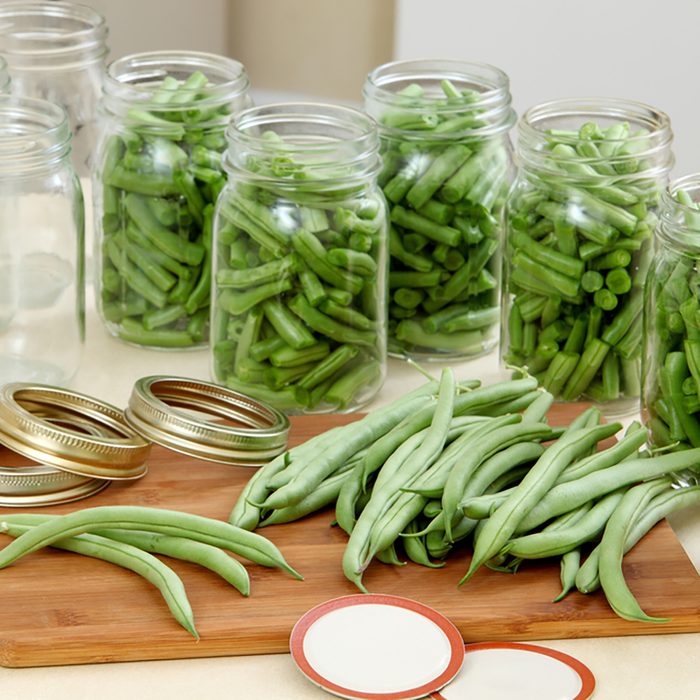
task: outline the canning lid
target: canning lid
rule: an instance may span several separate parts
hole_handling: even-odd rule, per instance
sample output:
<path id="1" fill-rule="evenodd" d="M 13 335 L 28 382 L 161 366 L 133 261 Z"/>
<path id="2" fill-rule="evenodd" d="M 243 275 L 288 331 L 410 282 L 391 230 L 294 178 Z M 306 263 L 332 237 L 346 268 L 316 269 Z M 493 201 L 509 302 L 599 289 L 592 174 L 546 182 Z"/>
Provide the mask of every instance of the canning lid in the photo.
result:
<path id="1" fill-rule="evenodd" d="M 134 386 L 125 414 L 127 420 L 131 426 L 149 440 L 167 448 L 196 458 L 239 466 L 258 467 L 286 450 L 290 422 L 287 416 L 271 406 L 240 393 L 212 383 L 172 376 L 151 376 L 139 379 Z"/>
<path id="2" fill-rule="evenodd" d="M 16 382 L 0 386 L 0 443 L 41 466 L 99 480 L 127 480 L 141 478 L 147 471 L 146 461 L 152 445 L 126 423 L 122 412 L 111 405 L 79 393 L 46 385 Z M 2 472 L 19 478 L 21 468 L 5 467 Z M 29 481 L 47 473 L 42 469 L 25 475 Z M 46 477 L 48 481 L 56 479 L 55 475 Z M 69 484 L 76 485 L 75 481 L 67 480 Z"/>

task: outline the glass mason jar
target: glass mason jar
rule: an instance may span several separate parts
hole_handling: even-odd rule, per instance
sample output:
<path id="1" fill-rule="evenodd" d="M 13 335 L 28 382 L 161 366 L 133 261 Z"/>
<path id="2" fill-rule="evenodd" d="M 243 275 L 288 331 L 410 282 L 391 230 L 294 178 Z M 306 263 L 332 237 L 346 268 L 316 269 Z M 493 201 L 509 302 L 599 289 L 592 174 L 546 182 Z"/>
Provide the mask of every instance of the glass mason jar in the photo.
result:
<path id="1" fill-rule="evenodd" d="M 673 163 L 670 118 L 650 106 L 616 99 L 574 99 L 545 103 L 529 110 L 519 120 L 517 153 L 519 173 L 508 198 L 506 210 L 507 243 L 504 255 L 504 290 L 501 353 L 505 364 L 527 368 L 556 399 L 593 401 L 609 415 L 626 413 L 639 408 L 643 287 L 652 256 L 652 240 L 660 197 Z"/>
<path id="2" fill-rule="evenodd" d="M 22 0 L 0 3 L 0 53 L 6 58 L 12 80 L 11 90 L 16 95 L 42 98 L 60 105 L 67 111 L 71 128 L 73 132 L 72 155 L 74 166 L 79 176 L 88 177 L 90 170 L 90 158 L 96 145 L 97 129 L 97 107 L 100 96 L 105 60 L 108 50 L 106 43 L 108 30 L 103 16 L 91 7 L 67 2 Z"/>
<path id="3" fill-rule="evenodd" d="M 482 64 L 440 60 L 391 62 L 370 72 L 364 87 L 365 109 L 379 124 L 383 165 L 378 179 L 390 207 L 389 350 L 391 354 L 431 360 L 476 356 L 490 351 L 498 342 L 500 291 L 500 246 L 503 207 L 512 176 L 512 152 L 508 134 L 515 121 L 507 76 L 497 68 Z"/>
<path id="4" fill-rule="evenodd" d="M 82 189 L 70 161 L 70 129 L 64 110 L 53 104 L 40 99 L 0 96 L 0 385 L 10 382 L 25 381 L 66 386 L 78 368 L 81 357 L 85 330 L 84 278 L 84 215 Z"/>
<path id="5" fill-rule="evenodd" d="M 663 196 L 655 239 L 654 260 L 647 279 L 644 308 L 643 413 L 653 447 L 671 447 L 678 449 L 700 446 L 700 212 L 698 208 L 700 199 L 700 174 L 694 174 L 673 181 Z"/>
<path id="6" fill-rule="evenodd" d="M 376 179 L 380 164 L 376 126 L 368 116 L 346 107 L 316 104 L 281 104 L 254 108 L 239 115 L 228 130 L 229 147 L 224 161 L 230 178 L 217 203 L 214 242 L 215 300 L 212 313 L 212 369 L 214 381 L 268 402 L 289 413 L 352 411 L 369 402 L 382 386 L 386 368 L 387 210 Z"/>
<path id="7" fill-rule="evenodd" d="M 103 121 L 93 181 L 96 246 L 95 250 L 97 306 L 109 333 L 133 345 L 164 349 L 202 347 L 208 342 L 211 275 L 211 230 L 215 200 L 227 181 L 220 158 L 226 146 L 225 131 L 231 115 L 250 105 L 248 77 L 242 65 L 233 59 L 197 52 L 156 52 L 133 55 L 117 60 L 108 67 L 101 110 Z"/>

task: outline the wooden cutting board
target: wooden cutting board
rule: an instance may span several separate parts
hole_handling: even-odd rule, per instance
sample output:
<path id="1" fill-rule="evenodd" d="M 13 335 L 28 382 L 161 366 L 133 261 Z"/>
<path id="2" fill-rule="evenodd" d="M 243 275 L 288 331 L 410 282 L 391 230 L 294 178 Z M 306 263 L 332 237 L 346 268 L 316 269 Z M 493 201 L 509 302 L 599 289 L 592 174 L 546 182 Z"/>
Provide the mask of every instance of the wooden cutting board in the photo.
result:
<path id="1" fill-rule="evenodd" d="M 48 548 L 30 555 L 0 572 L 0 665 L 16 667 L 287 652 L 291 628 L 303 613 L 324 600 L 358 592 L 343 576 L 339 563 L 347 536 L 336 527 L 331 527 L 332 511 L 328 510 L 296 523 L 259 530 L 278 545 L 291 565 L 306 577 L 300 582 L 281 572 L 250 564 L 251 596 L 246 599 L 212 573 L 185 562 L 169 561 L 185 583 L 201 638 L 197 642 L 173 620 L 158 591 L 135 574 L 107 563 Z M 609 636 L 700 631 L 700 578 L 667 523 L 657 526 L 626 558 L 625 571 L 631 588 L 648 614 L 672 617 L 667 625 L 623 622 L 611 612 L 601 592 L 587 596 L 574 593 L 556 605 L 550 602 L 559 592 L 558 561 L 543 561 L 522 567 L 516 576 L 482 569 L 463 587 L 456 587 L 468 564 L 467 549 L 451 557 L 446 567 L 434 570 L 411 564 L 401 567 L 373 563 L 363 579 L 370 591 L 390 593 L 412 598 L 436 608 L 456 624 L 466 641 L 513 640 Z M 94 505 L 142 505 L 177 509 L 225 520 L 251 471 L 199 461 L 157 447 L 153 449 L 149 474 L 140 481 L 113 485 L 86 501 L 43 509 L 36 512 L 66 512 Z M 298 443 L 319 432 L 358 416 L 294 417 L 291 444 Z M 563 406 L 554 408 L 550 422 L 561 425 L 580 409 Z M 0 457 L 6 463 L 13 457 L 5 452 Z M 0 535 L 0 547 L 10 540 Z"/>

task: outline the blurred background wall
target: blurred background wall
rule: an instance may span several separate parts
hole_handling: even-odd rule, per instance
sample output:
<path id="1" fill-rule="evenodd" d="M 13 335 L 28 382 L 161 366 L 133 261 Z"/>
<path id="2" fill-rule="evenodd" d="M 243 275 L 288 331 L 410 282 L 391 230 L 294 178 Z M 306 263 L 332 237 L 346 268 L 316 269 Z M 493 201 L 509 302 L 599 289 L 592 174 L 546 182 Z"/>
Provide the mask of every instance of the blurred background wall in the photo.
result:
<path id="1" fill-rule="evenodd" d="M 112 56 L 155 48 L 186 48 L 230 54 L 246 64 L 258 102 L 292 96 L 360 103 L 364 75 L 374 66 L 393 59 L 425 57 L 458 58 L 493 63 L 510 75 L 515 106 L 519 113 L 532 104 L 564 96 L 616 96 L 648 102 L 670 114 L 676 136 L 676 175 L 700 170 L 699 88 L 694 69 L 700 65 L 700 44 L 697 40 L 697 28 L 700 24 L 700 0 L 585 0 L 492 0 L 483 3 L 472 0 L 82 0 L 105 13 L 111 30 Z"/>

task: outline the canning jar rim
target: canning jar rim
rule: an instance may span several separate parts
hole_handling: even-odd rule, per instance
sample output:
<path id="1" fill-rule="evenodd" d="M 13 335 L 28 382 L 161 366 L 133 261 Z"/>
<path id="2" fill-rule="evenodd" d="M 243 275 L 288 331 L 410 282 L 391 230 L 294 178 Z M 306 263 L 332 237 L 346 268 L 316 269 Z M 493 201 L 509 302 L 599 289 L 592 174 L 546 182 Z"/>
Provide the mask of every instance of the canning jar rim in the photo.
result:
<path id="1" fill-rule="evenodd" d="M 226 132 L 228 147 L 223 160 L 225 169 L 230 173 L 244 173 L 255 180 L 289 184 L 293 188 L 298 181 L 285 178 L 262 175 L 247 168 L 244 159 L 250 155 L 276 157 L 281 153 L 292 156 L 304 153 L 323 154 L 334 154 L 342 146 L 358 148 L 353 157 L 343 159 L 342 163 L 349 166 L 358 165 L 358 171 L 341 178 L 318 178 L 328 182 L 352 180 L 365 176 L 369 177 L 378 172 L 381 162 L 379 155 L 379 140 L 376 123 L 371 116 L 355 108 L 330 103 L 299 101 L 273 103 L 251 107 L 232 117 Z M 315 143 L 282 142 L 272 151 L 269 146 L 270 142 L 261 135 L 251 135 L 244 130 L 267 125 L 304 122 L 321 126 L 355 129 L 356 133 L 346 138 L 327 137 Z M 308 172 L 317 172 L 322 175 L 324 169 L 330 165 L 337 167 L 337 161 L 316 166 L 303 165 Z"/>
<path id="2" fill-rule="evenodd" d="M 198 106 L 209 106 L 228 103 L 231 99 L 245 94 L 251 85 L 245 68 L 241 62 L 229 57 L 207 52 L 184 50 L 157 50 L 128 54 L 109 63 L 106 70 L 103 91 L 103 102 L 108 108 L 118 103 L 125 104 L 138 103 L 140 107 L 155 111 L 186 109 L 191 107 L 190 101 L 182 105 L 160 104 L 149 99 L 160 84 L 140 84 L 131 80 L 147 78 L 165 78 L 168 74 L 168 66 L 188 67 L 193 70 L 206 68 L 219 70 L 226 80 L 192 90 L 192 95 L 201 97 L 197 101 Z M 230 117 L 221 120 L 225 125 Z M 211 75 L 207 75 L 208 81 L 212 80 Z"/>
<path id="3" fill-rule="evenodd" d="M 4 55 L 10 57 L 9 63 L 14 64 L 18 61 L 18 66 L 23 70 L 60 70 L 79 65 L 85 65 L 103 60 L 108 52 L 106 41 L 108 30 L 105 17 L 93 7 L 84 4 L 69 2 L 56 3 L 43 0 L 35 0 L 28 2 L 21 0 L 13 0 L 0 5 L 0 37 L 11 37 L 10 45 L 2 48 Z M 2 20 L 12 18 L 29 18 L 35 16 L 77 21 L 83 24 L 81 28 L 59 34 L 55 33 L 32 34 L 31 43 L 38 42 L 39 47 L 27 44 L 26 38 L 13 31 L 13 25 Z M 57 39 L 62 41 L 67 45 L 56 45 Z M 14 47 L 12 39 L 16 40 Z"/>
<path id="4" fill-rule="evenodd" d="M 33 121 L 37 128 L 32 131 L 17 132 L 4 134 L 4 125 L 0 125 L 0 176 L 9 173 L 15 176 L 21 175 L 23 170 L 28 171 L 33 169 L 50 167 L 62 161 L 70 152 L 72 135 L 66 111 L 63 107 L 52 102 L 39 98 L 8 95 L 0 95 L 0 123 L 6 117 L 15 118 L 19 117 Z M 41 143 L 41 139 L 45 139 L 45 143 Z"/>
<path id="5" fill-rule="evenodd" d="M 471 104 L 475 108 L 490 108 L 482 115 L 489 123 L 482 127 L 466 128 L 462 131 L 443 134 L 430 134 L 430 139 L 447 140 L 469 136 L 480 138 L 497 135 L 509 131 L 516 122 L 517 116 L 511 106 L 510 81 L 507 73 L 498 67 L 485 62 L 469 61 L 454 59 L 437 59 L 419 58 L 392 61 L 378 66 L 367 75 L 363 87 L 364 102 L 375 100 L 385 106 L 395 106 L 402 101 L 400 95 L 382 87 L 398 80 L 405 80 L 411 76 L 410 68 L 423 73 L 422 77 L 437 80 L 448 78 L 474 81 L 489 88 L 479 92 L 479 99 Z M 454 112 L 464 112 L 464 105 L 444 103 L 444 96 L 429 96 L 410 99 L 416 109 L 426 108 L 447 115 Z M 379 125 L 383 134 L 412 135 L 417 139 L 425 138 L 425 132 Z M 491 75 L 493 79 L 489 83 L 479 71 Z"/>
<path id="6" fill-rule="evenodd" d="M 619 118 L 621 122 L 633 122 L 651 127 L 647 134 L 630 135 L 617 139 L 608 139 L 613 143 L 642 143 L 652 138 L 656 141 L 653 146 L 626 156 L 597 157 L 580 157 L 579 162 L 590 165 L 602 162 L 611 163 L 621 163 L 630 159 L 656 157 L 665 155 L 665 159 L 642 173 L 620 174 L 614 178 L 621 181 L 626 178 L 648 177 L 669 171 L 675 162 L 670 148 L 673 138 L 670 117 L 663 111 L 643 102 L 629 99 L 612 97 L 575 97 L 557 99 L 532 105 L 518 119 L 516 155 L 524 167 L 533 166 L 538 170 L 555 173 L 568 179 L 590 180 L 584 175 L 569 175 L 551 164 L 558 159 L 551 151 L 544 151 L 542 147 L 548 142 L 547 130 L 534 125 L 545 120 L 574 116 L 589 117 Z M 589 139 L 557 133 L 557 141 L 573 146 L 585 142 Z"/>
<path id="7" fill-rule="evenodd" d="M 692 214 L 700 217 L 700 212 L 677 200 L 675 195 L 680 191 L 686 191 L 691 188 L 700 191 L 700 172 L 696 172 L 673 179 L 662 192 L 657 233 L 665 242 L 675 244 L 682 244 L 689 248 L 700 249 L 700 232 L 689 228 L 684 222 L 685 215 Z"/>

